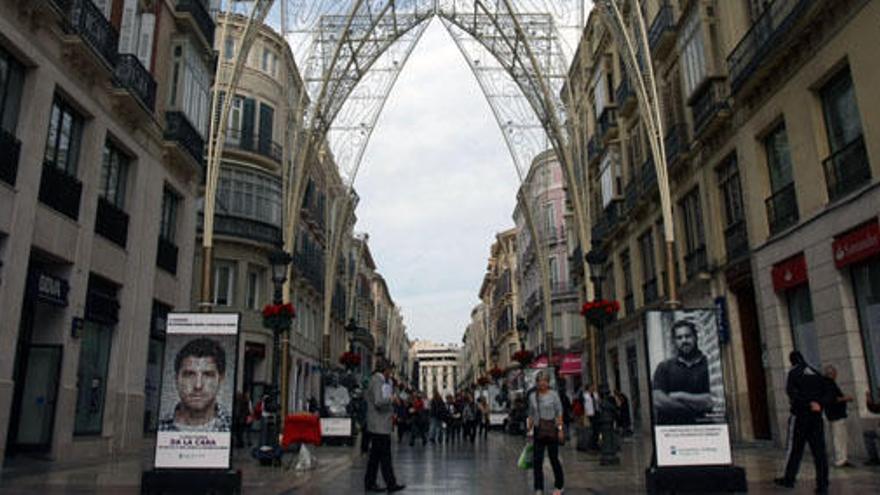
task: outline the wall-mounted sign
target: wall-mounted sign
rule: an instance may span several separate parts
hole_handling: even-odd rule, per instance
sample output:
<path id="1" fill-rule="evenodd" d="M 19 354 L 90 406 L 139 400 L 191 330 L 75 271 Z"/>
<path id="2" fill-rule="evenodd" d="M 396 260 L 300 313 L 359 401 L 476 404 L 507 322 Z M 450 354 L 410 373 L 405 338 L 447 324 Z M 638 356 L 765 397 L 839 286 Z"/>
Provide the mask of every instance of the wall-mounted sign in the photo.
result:
<path id="1" fill-rule="evenodd" d="M 37 300 L 49 304 L 62 307 L 66 307 L 68 303 L 69 284 L 65 279 L 42 272 L 38 272 L 34 275 L 34 279 Z"/>
<path id="2" fill-rule="evenodd" d="M 778 293 L 798 286 L 807 282 L 808 278 L 806 261 L 803 253 L 801 253 L 778 263 L 773 266 L 771 273 L 774 289 Z"/>
<path id="3" fill-rule="evenodd" d="M 239 325 L 239 313 L 169 313 L 167 317 L 166 348 L 160 393 L 160 407 L 154 466 L 158 468 L 215 469 L 229 469 L 231 462 L 231 443 Z"/>
<path id="4" fill-rule="evenodd" d="M 843 268 L 851 264 L 868 259 L 874 256 L 880 255 L 880 224 L 875 220 L 846 233 L 836 237 L 832 244 L 832 251 L 835 263 L 838 268 Z"/>

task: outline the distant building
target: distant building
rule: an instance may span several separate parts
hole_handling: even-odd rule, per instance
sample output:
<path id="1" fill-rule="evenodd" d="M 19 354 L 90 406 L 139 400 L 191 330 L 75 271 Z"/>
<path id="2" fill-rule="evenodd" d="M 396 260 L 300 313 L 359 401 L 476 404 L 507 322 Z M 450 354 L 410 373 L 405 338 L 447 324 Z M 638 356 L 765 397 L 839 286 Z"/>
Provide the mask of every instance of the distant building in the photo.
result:
<path id="1" fill-rule="evenodd" d="M 435 389 L 439 391 L 441 395 L 453 394 L 458 380 L 458 357 L 461 350 L 459 346 L 452 344 L 439 344 L 422 340 L 414 340 L 411 352 L 415 354 L 419 364 L 419 380 L 418 389 L 426 394 L 431 395 Z"/>

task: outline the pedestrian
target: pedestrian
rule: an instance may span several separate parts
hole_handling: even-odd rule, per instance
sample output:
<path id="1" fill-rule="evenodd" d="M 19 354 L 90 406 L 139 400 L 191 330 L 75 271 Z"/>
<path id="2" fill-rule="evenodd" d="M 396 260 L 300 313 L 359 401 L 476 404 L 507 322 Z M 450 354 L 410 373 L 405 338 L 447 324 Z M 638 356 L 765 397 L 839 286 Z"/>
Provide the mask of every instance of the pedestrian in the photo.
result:
<path id="1" fill-rule="evenodd" d="M 443 435 L 442 426 L 444 422 L 446 414 L 446 406 L 436 387 L 433 391 L 432 397 L 429 404 L 429 414 L 430 424 L 428 437 L 431 443 L 442 443 L 443 439 Z"/>
<path id="2" fill-rule="evenodd" d="M 773 480 L 776 485 L 790 488 L 794 487 L 805 444 L 809 444 L 815 467 L 816 479 L 816 493 L 827 494 L 829 485 L 827 456 L 822 416 L 822 412 L 828 402 L 827 381 L 821 374 L 806 363 L 800 352 L 792 351 L 789 357 L 792 367 L 787 375 L 786 392 L 789 398 L 791 415 L 789 419 L 789 444 L 786 450 L 786 462 L 784 476 Z"/>
<path id="3" fill-rule="evenodd" d="M 457 441 L 461 423 L 461 413 L 455 402 L 455 400 L 452 394 L 447 394 L 446 400 L 447 416 L 446 414 L 447 437 L 453 442 Z"/>
<path id="4" fill-rule="evenodd" d="M 617 407 L 617 412 L 616 423 L 624 436 L 628 436 L 633 434 L 629 399 L 625 394 L 619 390 L 615 390 L 614 397 Z"/>
<path id="5" fill-rule="evenodd" d="M 549 387 L 549 378 L 544 371 L 539 371 L 536 376 L 537 389 L 528 395 L 529 411 L 527 422 L 527 435 L 533 443 L 533 463 L 534 489 L 537 495 L 543 494 L 544 484 L 543 466 L 544 454 L 546 449 L 554 474 L 554 495 L 561 495 L 564 487 L 564 474 L 559 458 L 559 446 L 564 440 L 563 408 L 559 395 Z"/>
<path id="6" fill-rule="evenodd" d="M 397 429 L 398 444 L 402 443 L 404 435 L 410 430 L 410 425 L 409 404 L 405 399 L 401 398 L 394 406 L 395 413 L 394 418 L 394 423 Z"/>
<path id="7" fill-rule="evenodd" d="M 235 395 L 233 409 L 233 428 L 235 440 L 235 447 L 240 448 L 245 447 L 245 430 L 248 426 L 247 419 L 250 415 L 250 405 L 245 393 L 238 391 Z M 250 443 L 250 439 L 248 437 L 248 447 Z"/>
<path id="8" fill-rule="evenodd" d="M 880 424 L 873 430 L 867 430 L 863 432 L 863 437 L 865 445 L 869 458 L 865 465 L 868 466 L 876 466 L 880 465 L 880 455 L 878 455 L 878 449 L 876 444 L 880 441 Z M 880 400 L 874 401 L 869 390 L 865 393 L 867 409 L 872 413 L 880 415 Z M 878 388 L 878 396 L 880 396 L 880 388 Z"/>
<path id="9" fill-rule="evenodd" d="M 829 423 L 834 451 L 834 467 L 850 467 L 854 466 L 848 461 L 848 436 L 846 427 L 847 409 L 847 403 L 854 400 L 853 396 L 848 396 L 843 393 L 836 382 L 837 374 L 836 368 L 832 365 L 826 365 L 825 371 L 831 402 L 825 409 L 825 416 Z"/>
<path id="10" fill-rule="evenodd" d="M 480 413 L 480 432 L 483 438 L 487 437 L 490 424 L 490 408 L 485 396 L 481 396 L 479 399 L 478 406 Z"/>
<path id="11" fill-rule="evenodd" d="M 566 392 L 566 383 L 563 378 L 559 378 L 557 381 L 558 394 L 561 401 L 563 412 L 564 434 L 565 439 L 567 440 L 569 435 L 572 418 L 572 403 Z"/>
<path id="12" fill-rule="evenodd" d="M 406 485 L 398 484 L 393 471 L 391 455 L 391 439 L 393 406 L 399 401 L 393 393 L 393 386 L 390 380 L 392 369 L 387 362 L 380 360 L 379 364 L 371 379 L 367 393 L 367 429 L 370 433 L 370 449 L 365 478 L 365 490 L 369 492 L 386 491 L 390 493 L 404 489 Z M 386 488 L 380 488 L 376 485 L 377 479 L 377 471 L 381 468 L 382 476 L 386 484 Z"/>
<path id="13" fill-rule="evenodd" d="M 599 431 L 597 417 L 596 415 L 598 403 L 598 398 L 595 385 L 590 385 L 584 392 L 582 396 L 583 404 L 585 413 L 590 429 L 590 438 L 589 449 L 593 450 L 598 449 Z"/>
<path id="14" fill-rule="evenodd" d="M 427 444 L 427 436 L 426 432 L 428 419 L 426 406 L 420 392 L 415 392 L 409 409 L 411 425 L 410 440 L 409 445 L 413 447 L 417 437 L 421 438 L 423 447 Z"/>
<path id="15" fill-rule="evenodd" d="M 469 439 L 471 443 L 475 443 L 477 422 L 477 415 L 478 415 L 476 406 L 470 394 L 465 394 L 462 409 L 462 418 L 464 426 L 464 438 Z"/>

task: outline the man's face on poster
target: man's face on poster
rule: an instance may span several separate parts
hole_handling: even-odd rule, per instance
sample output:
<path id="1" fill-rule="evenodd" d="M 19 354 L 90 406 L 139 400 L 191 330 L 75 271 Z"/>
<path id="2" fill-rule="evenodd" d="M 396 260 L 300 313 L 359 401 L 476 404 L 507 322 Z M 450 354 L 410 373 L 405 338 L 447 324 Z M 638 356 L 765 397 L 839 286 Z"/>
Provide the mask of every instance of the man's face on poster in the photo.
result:
<path id="1" fill-rule="evenodd" d="M 203 357 L 187 356 L 182 361 L 176 380 L 178 393 L 184 408 L 192 411 L 201 412 L 214 408 L 218 391 L 225 377 L 220 373 L 213 357 Z"/>
<path id="2" fill-rule="evenodd" d="M 674 328 L 674 339 L 675 347 L 679 356 L 687 357 L 692 355 L 696 351 L 697 346 L 695 330 L 690 325 L 680 325 Z"/>

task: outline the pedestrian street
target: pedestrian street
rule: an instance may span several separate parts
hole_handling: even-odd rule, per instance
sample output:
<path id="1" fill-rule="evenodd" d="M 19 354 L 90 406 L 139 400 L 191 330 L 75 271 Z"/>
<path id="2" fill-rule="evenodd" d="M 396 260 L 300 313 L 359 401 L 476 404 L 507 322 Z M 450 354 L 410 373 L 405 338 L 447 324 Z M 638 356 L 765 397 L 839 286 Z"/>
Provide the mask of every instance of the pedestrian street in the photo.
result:
<path id="1" fill-rule="evenodd" d="M 518 469 L 515 462 L 526 439 L 493 431 L 486 440 L 478 438 L 474 445 L 467 442 L 409 447 L 406 437 L 401 445 L 393 441 L 393 462 L 398 481 L 407 485 L 402 494 L 491 494 L 508 495 L 531 494 L 531 472 Z M 259 466 L 244 449 L 235 452 L 233 466 L 243 471 L 243 493 L 320 495 L 362 493 L 367 456 L 361 455 L 358 448 L 343 446 L 323 446 L 312 450 L 318 458 L 318 467 L 312 471 L 298 472 L 292 469 Z M 22 467 L 10 466 L 0 479 L 0 494 L 138 494 L 141 469 L 150 467 L 153 452 L 147 448 L 141 457 L 124 457 L 95 464 L 85 463 L 41 469 L 39 461 L 31 461 Z M 644 492 L 644 467 L 649 460 L 650 440 L 628 438 L 622 446 L 620 467 L 600 467 L 598 454 L 577 452 L 570 442 L 561 452 L 566 478 L 565 494 L 623 494 Z M 794 490 L 775 487 L 771 480 L 781 472 L 783 451 L 766 445 L 734 447 L 735 463 L 746 468 L 750 494 L 813 494 L 813 472 L 811 459 L 806 455 Z M 864 494 L 880 492 L 880 469 L 856 467 L 832 470 L 830 494 Z M 549 465 L 545 463 L 545 479 L 553 480 Z M 294 458 L 289 454 L 284 463 Z"/>

